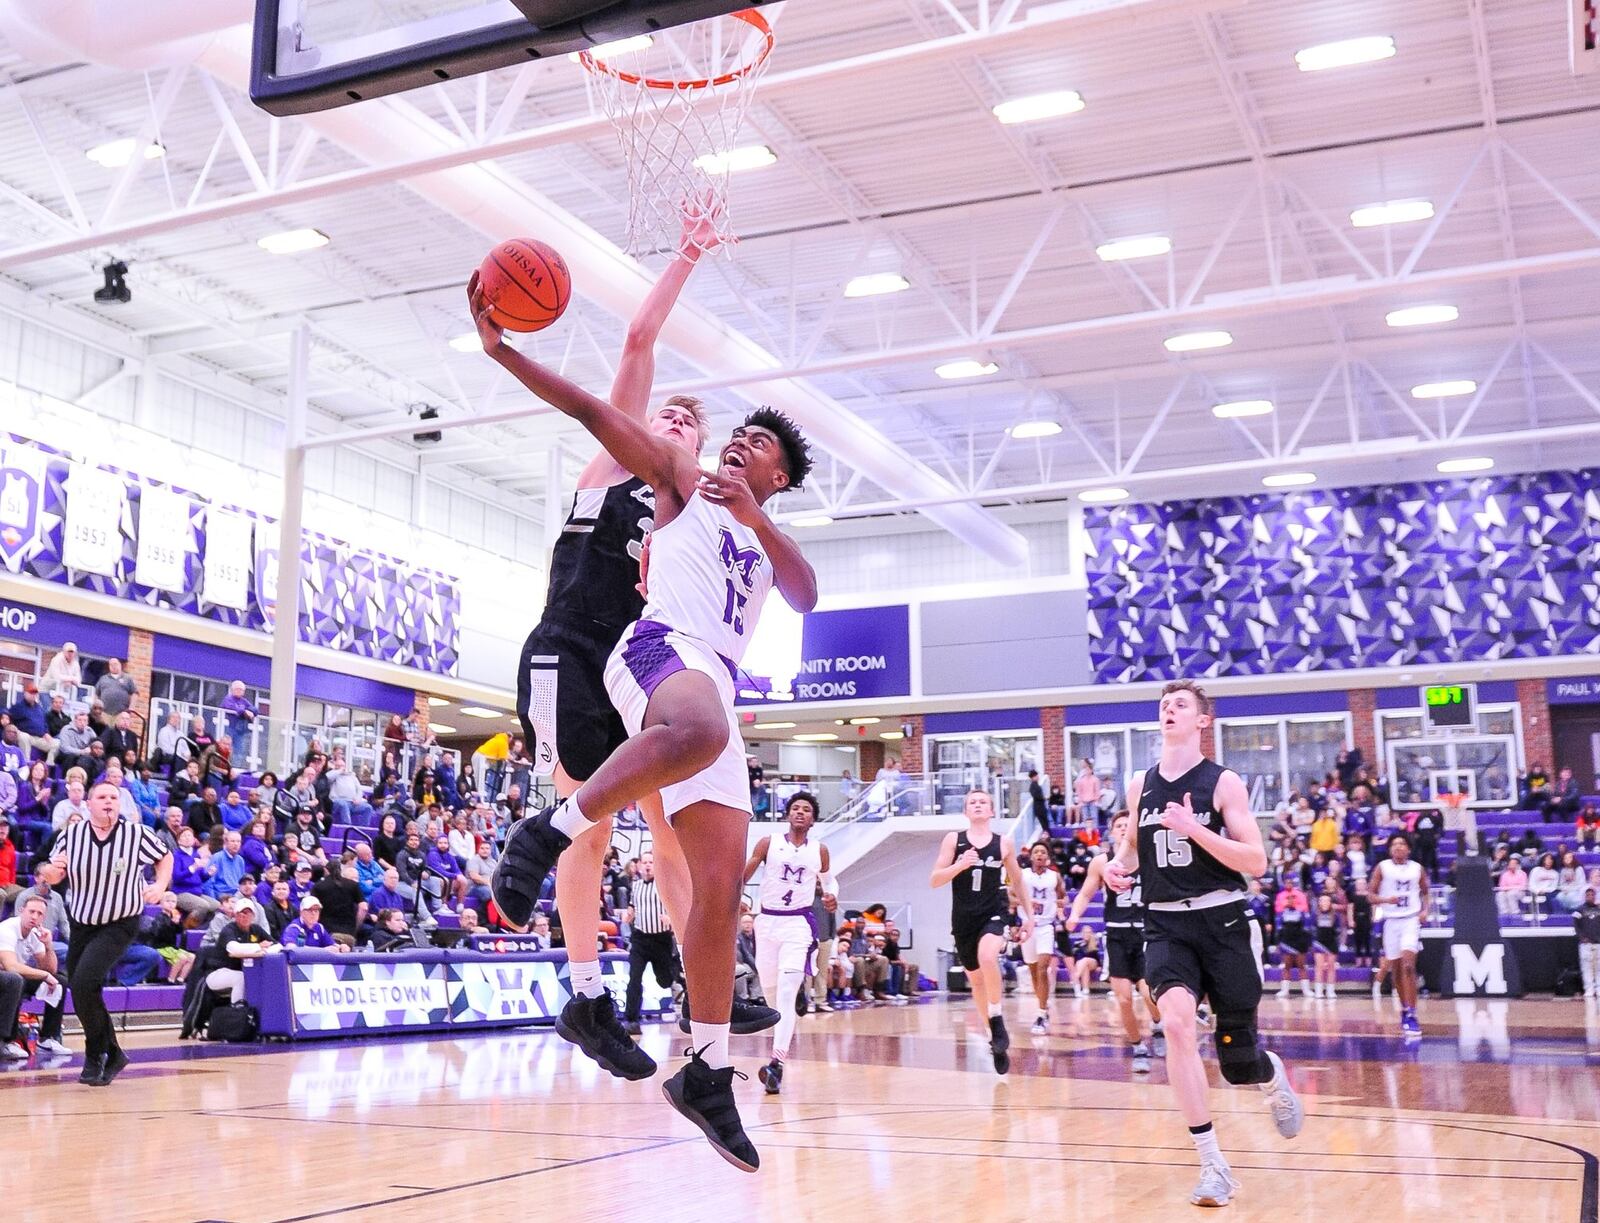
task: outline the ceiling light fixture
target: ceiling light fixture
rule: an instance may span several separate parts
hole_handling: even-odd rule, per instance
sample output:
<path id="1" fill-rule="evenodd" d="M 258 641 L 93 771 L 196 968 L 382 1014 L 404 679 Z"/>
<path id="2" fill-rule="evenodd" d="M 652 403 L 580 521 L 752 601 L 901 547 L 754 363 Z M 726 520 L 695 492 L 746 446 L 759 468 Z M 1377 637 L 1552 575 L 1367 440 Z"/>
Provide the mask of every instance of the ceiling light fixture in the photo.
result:
<path id="1" fill-rule="evenodd" d="M 449 735 L 458 733 L 456 727 L 437 722 L 430 722 L 430 730 L 435 733 Z"/>
<path id="2" fill-rule="evenodd" d="M 314 228 L 300 228 L 267 235 L 258 240 L 258 245 L 263 249 L 275 255 L 286 255 L 305 252 L 322 247 L 330 241 L 328 235 Z"/>
<path id="3" fill-rule="evenodd" d="M 936 366 L 934 371 L 939 378 L 947 380 L 967 379 L 992 375 L 999 369 L 995 362 L 981 361 L 969 358 L 952 361 Z"/>
<path id="4" fill-rule="evenodd" d="M 753 729 L 758 730 L 771 730 L 790 729 L 794 728 L 797 724 L 791 721 L 778 721 L 774 722 L 758 723 L 754 724 Z"/>
<path id="5" fill-rule="evenodd" d="M 1212 409 L 1214 416 L 1220 419 L 1235 419 L 1270 415 L 1274 410 L 1274 404 L 1268 400 L 1244 400 L 1215 404 Z"/>
<path id="6" fill-rule="evenodd" d="M 1351 224 L 1358 228 L 1367 228 L 1426 220 L 1434 217 L 1434 207 L 1429 200 L 1401 200 L 1359 207 L 1350 213 Z"/>
<path id="7" fill-rule="evenodd" d="M 461 715 L 482 719 L 496 719 L 506 716 L 499 711 L 483 707 L 473 706 L 463 706 L 458 711 Z"/>
<path id="8" fill-rule="evenodd" d="M 1392 36 L 1367 36 L 1308 47 L 1295 53 L 1295 60 L 1301 71 L 1308 72 L 1325 70 L 1374 62 L 1393 57 L 1396 53 L 1396 46 Z"/>
<path id="9" fill-rule="evenodd" d="M 1126 488 L 1116 487 L 1102 487 L 1084 490 L 1078 494 L 1078 499 L 1085 504 L 1107 504 L 1126 500 L 1130 495 Z"/>
<path id="10" fill-rule="evenodd" d="M 778 159 L 776 153 L 766 145 L 740 146 L 720 153 L 707 153 L 695 159 L 693 165 L 708 175 L 718 176 L 766 167 L 775 163 Z"/>
<path id="11" fill-rule="evenodd" d="M 1109 241 L 1096 246 L 1096 254 L 1101 260 L 1107 262 L 1132 260 L 1169 254 L 1172 249 L 1171 239 L 1163 235 L 1150 235 Z"/>
<path id="12" fill-rule="evenodd" d="M 445 707 L 449 706 L 451 702 L 444 698 L 433 696 L 427 698 L 430 707 Z"/>
<path id="13" fill-rule="evenodd" d="M 791 738 L 797 743 L 813 743 L 832 742 L 837 740 L 839 735 L 831 733 L 813 733 L 796 735 Z"/>
<path id="14" fill-rule="evenodd" d="M 856 726 L 871 725 L 875 725 L 881 723 L 881 718 L 877 717 L 856 717 L 848 719 L 848 724 Z"/>
<path id="15" fill-rule="evenodd" d="M 1288 472 L 1269 475 L 1263 478 L 1262 483 L 1267 488 L 1283 488 L 1304 486 L 1314 483 L 1317 478 L 1314 473 L 1306 472 Z"/>
<path id="16" fill-rule="evenodd" d="M 1472 380 L 1454 380 L 1422 384 L 1412 387 L 1410 392 L 1413 398 L 1422 400 L 1470 395 L 1476 391 L 1478 384 Z"/>
<path id="17" fill-rule="evenodd" d="M 898 272 L 878 272 L 860 275 L 853 278 L 845 284 L 844 293 L 845 298 L 860 298 L 897 293 L 909 289 L 910 285 L 908 280 Z"/>
<path id="18" fill-rule="evenodd" d="M 1207 350 L 1229 346 L 1233 343 L 1233 336 L 1227 331 L 1216 330 L 1185 333 L 1170 337 L 1164 341 L 1164 346 L 1169 352 L 1178 353 Z"/>
<path id="19" fill-rule="evenodd" d="M 645 50 L 653 45 L 653 38 L 646 33 L 595 45 L 587 50 L 588 55 L 593 59 L 603 62 L 622 55 Z M 568 57 L 571 62 L 581 62 L 581 52 L 571 52 Z"/>
<path id="20" fill-rule="evenodd" d="M 1387 325 L 1394 328 L 1433 325 L 1457 321 L 1460 312 L 1456 307 L 1447 305 L 1424 305 L 1403 308 L 1389 312 L 1385 317 Z"/>
<path id="21" fill-rule="evenodd" d="M 450 348 L 461 353 L 481 353 L 483 349 L 481 338 L 476 331 L 459 334 L 450 338 L 448 342 Z"/>
<path id="22" fill-rule="evenodd" d="M 1021 440 L 1045 438 L 1060 434 L 1063 430 L 1059 423 L 1051 420 L 1032 420 L 1021 422 L 1008 431 L 1013 438 Z"/>
<path id="23" fill-rule="evenodd" d="M 903 740 L 904 736 L 901 731 L 885 731 L 879 733 L 878 737 L 882 740 L 891 741 Z"/>
<path id="24" fill-rule="evenodd" d="M 129 137 L 102 144 L 88 149 L 85 154 L 88 159 L 104 168 L 110 169 L 124 167 L 132 161 L 137 142 L 135 138 Z M 143 155 L 145 160 L 153 160 L 164 156 L 164 149 L 162 145 L 152 142 L 145 146 Z"/>
<path id="25" fill-rule="evenodd" d="M 830 525 L 835 521 L 832 517 L 825 514 L 814 514 L 800 517 L 790 520 L 788 525 L 795 528 L 818 528 Z"/>
<path id="26" fill-rule="evenodd" d="M 1457 474 L 1484 471 L 1493 468 L 1495 464 L 1493 458 L 1483 457 L 1465 457 L 1445 460 L 1438 463 L 1436 469 L 1440 474 Z"/>
<path id="27" fill-rule="evenodd" d="M 1085 108 L 1084 98 L 1075 90 L 1062 90 L 1027 96 L 999 103 L 992 108 L 992 112 L 1002 124 L 1012 125 L 1049 119 L 1079 112 Z"/>

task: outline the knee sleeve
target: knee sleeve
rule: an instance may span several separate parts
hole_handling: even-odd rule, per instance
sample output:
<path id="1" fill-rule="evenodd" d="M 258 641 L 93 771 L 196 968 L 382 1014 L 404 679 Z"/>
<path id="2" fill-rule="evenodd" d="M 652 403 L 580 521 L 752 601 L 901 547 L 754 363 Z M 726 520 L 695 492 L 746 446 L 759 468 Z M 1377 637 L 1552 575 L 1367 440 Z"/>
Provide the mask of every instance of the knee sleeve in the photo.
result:
<path id="1" fill-rule="evenodd" d="M 1258 1084 L 1269 1081 L 1273 1075 L 1271 1064 L 1260 1045 L 1254 1014 L 1247 1012 L 1231 1012 L 1218 1015 L 1215 1040 L 1220 1070 L 1225 1081 L 1232 1085 Z"/>

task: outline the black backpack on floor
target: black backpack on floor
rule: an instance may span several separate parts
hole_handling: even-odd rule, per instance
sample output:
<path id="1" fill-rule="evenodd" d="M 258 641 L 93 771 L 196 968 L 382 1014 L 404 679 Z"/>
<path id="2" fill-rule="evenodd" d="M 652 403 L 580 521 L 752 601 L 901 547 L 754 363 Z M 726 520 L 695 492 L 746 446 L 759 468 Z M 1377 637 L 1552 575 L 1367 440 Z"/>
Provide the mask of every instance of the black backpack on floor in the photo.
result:
<path id="1" fill-rule="evenodd" d="M 259 1031 L 259 1014 L 256 1008 L 242 1002 L 216 1008 L 210 1016 L 206 1034 L 210 1041 L 221 1041 L 237 1043 L 246 1043 L 256 1041 Z"/>

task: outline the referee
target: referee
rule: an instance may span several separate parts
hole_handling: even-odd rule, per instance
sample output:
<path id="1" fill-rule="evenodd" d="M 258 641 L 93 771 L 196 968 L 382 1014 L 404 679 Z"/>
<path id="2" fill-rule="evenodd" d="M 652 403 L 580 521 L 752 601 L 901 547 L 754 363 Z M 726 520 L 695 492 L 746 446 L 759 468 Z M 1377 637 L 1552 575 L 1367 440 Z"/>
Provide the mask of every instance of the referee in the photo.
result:
<path id="1" fill-rule="evenodd" d="M 170 883 L 174 859 L 151 828 L 119 817 L 120 790 L 113 782 L 96 782 L 88 797 L 89 819 L 66 827 L 50 862 L 39 867 L 38 876 L 54 886 L 70 881 L 68 897 L 69 935 L 67 974 L 78 1017 L 86 1037 L 86 1062 L 78 1082 L 107 1087 L 129 1060 L 116 1042 L 112 1020 L 102 998 L 106 975 L 135 939 L 144 904 L 157 904 Z M 144 885 L 144 869 L 155 866 L 155 882 Z"/>
<path id="2" fill-rule="evenodd" d="M 640 879 L 632 886 L 631 935 L 629 946 L 629 978 L 626 990 L 624 1023 L 630 1034 L 639 1035 L 644 970 L 647 964 L 653 971 L 658 984 L 669 991 L 678 974 L 673 933 L 654 877 L 653 854 L 645 853 L 639 857 Z"/>

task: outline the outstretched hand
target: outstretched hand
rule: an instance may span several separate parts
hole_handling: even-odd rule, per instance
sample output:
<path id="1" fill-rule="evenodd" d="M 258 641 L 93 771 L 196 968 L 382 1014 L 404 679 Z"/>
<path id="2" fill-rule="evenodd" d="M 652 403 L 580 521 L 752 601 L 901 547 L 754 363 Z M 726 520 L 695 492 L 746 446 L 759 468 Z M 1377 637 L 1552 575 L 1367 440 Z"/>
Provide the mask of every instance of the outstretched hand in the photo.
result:
<path id="1" fill-rule="evenodd" d="M 723 245 L 725 240 L 720 231 L 725 209 L 723 204 L 714 191 L 709 190 L 682 202 L 680 208 L 682 219 L 682 230 L 679 246 L 679 256 L 694 262 L 703 253 L 712 251 Z"/>
<path id="2" fill-rule="evenodd" d="M 482 287 L 480 273 L 475 270 L 468 282 L 467 289 L 470 310 L 476 329 L 485 352 L 491 354 L 504 342 L 504 329 L 492 318 L 492 305 L 487 299 Z"/>

